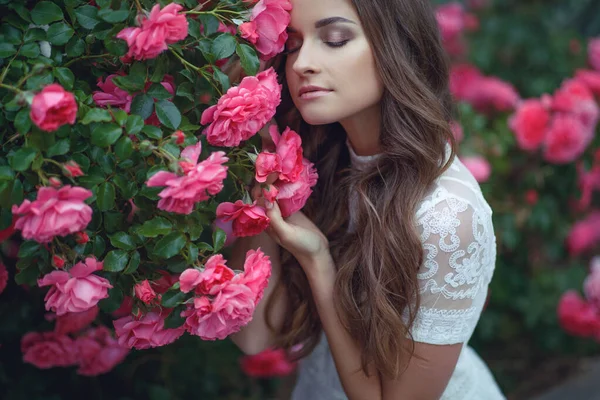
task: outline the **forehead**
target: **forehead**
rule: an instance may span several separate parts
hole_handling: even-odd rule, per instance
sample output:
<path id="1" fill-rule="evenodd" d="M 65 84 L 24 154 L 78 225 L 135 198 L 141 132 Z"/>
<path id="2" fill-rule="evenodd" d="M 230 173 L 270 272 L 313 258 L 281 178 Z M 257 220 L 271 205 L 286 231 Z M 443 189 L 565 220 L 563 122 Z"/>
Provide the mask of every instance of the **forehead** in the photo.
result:
<path id="1" fill-rule="evenodd" d="M 292 6 L 290 27 L 303 30 L 308 29 L 314 29 L 314 23 L 324 18 L 337 17 L 342 17 L 350 20 L 359 23 L 359 19 L 355 9 L 350 0 L 291 0 Z"/>

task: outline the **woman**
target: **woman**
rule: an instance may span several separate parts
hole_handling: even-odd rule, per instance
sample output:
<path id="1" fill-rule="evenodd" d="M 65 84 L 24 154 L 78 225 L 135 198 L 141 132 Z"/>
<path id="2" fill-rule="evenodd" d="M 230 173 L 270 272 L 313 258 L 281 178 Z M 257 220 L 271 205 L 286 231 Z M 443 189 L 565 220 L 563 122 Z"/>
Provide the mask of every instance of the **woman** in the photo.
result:
<path id="1" fill-rule="evenodd" d="M 282 69 L 285 101 L 278 111 L 278 121 L 302 134 L 305 156 L 316 164 L 320 179 L 305 209 L 283 220 L 277 204 L 266 203 L 271 223 L 268 234 L 238 242 L 235 256 L 245 253 L 243 247 L 261 247 L 272 256 L 273 277 L 251 323 L 232 338 L 245 353 L 256 353 L 272 345 L 290 348 L 301 343 L 301 363 L 293 400 L 346 399 L 504 399 L 485 364 L 467 344 L 482 311 L 495 263 L 495 241 L 490 210 L 472 176 L 454 155 L 454 142 L 449 126 L 452 115 L 447 66 L 429 0 L 294 0 Z"/>

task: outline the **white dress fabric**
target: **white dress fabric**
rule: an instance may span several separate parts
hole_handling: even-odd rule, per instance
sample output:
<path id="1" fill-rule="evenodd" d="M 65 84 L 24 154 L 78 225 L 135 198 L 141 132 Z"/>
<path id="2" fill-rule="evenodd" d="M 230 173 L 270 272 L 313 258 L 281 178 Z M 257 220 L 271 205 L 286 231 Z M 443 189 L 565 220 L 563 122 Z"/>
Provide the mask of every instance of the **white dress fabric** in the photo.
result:
<path id="1" fill-rule="evenodd" d="M 492 222 L 492 211 L 482 194 L 477 182 L 459 159 L 455 158 L 450 168 L 439 177 L 417 209 L 416 218 L 424 250 L 424 262 L 419 272 L 421 304 L 411 332 L 415 341 L 439 345 L 463 343 L 463 347 L 453 374 L 442 396 L 441 400 L 492 400 L 505 399 L 488 368 L 472 348 L 467 344 L 476 326 L 483 308 L 494 269 L 496 256 L 496 243 Z M 292 400 L 346 400 L 325 335 L 323 334 L 319 343 L 312 353 L 300 362 L 297 381 L 292 396 Z M 348 145 L 353 166 L 359 168 L 369 164 L 376 156 L 357 156 Z M 350 229 L 352 229 L 352 203 L 357 198 L 350 196 Z"/>

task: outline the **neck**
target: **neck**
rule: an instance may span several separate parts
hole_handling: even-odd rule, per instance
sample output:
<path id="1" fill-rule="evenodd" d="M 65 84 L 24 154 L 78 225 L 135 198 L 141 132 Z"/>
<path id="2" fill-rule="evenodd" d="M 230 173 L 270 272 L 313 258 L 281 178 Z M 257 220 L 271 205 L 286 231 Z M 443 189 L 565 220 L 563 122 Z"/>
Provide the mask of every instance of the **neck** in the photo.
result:
<path id="1" fill-rule="evenodd" d="M 358 156 L 369 156 L 381 153 L 381 150 L 379 142 L 381 117 L 380 106 L 378 104 L 372 107 L 345 119 L 340 122 L 346 133 L 353 150 Z"/>

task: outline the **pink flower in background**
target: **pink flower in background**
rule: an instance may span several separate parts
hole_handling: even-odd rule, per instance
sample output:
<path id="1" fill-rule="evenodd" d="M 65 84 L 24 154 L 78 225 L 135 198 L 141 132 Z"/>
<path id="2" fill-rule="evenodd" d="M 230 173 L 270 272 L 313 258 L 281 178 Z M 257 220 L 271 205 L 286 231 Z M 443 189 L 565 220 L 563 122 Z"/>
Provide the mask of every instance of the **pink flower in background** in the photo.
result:
<path id="1" fill-rule="evenodd" d="M 307 159 L 303 159 L 303 170 L 296 182 L 289 182 L 277 181 L 273 184 L 278 188 L 277 201 L 283 217 L 287 217 L 297 211 L 303 208 L 305 204 L 312 192 L 312 187 L 317 184 L 318 175 L 312 163 L 310 163 Z"/>
<path id="2" fill-rule="evenodd" d="M 290 12 L 292 8 L 292 3 L 288 0 L 260 0 L 254 7 L 249 21 L 240 25 L 239 29 L 243 38 L 254 44 L 262 59 L 267 60 L 282 52 L 288 36 L 286 30 L 290 22 Z"/>
<path id="3" fill-rule="evenodd" d="M 95 258 L 85 258 L 85 262 L 79 262 L 68 271 L 54 271 L 46 275 L 38 281 L 38 286 L 42 287 L 47 286 L 52 286 L 45 297 L 46 305 L 46 309 L 55 311 L 58 316 L 71 312 L 80 312 L 85 311 L 95 306 L 100 300 L 108 297 L 108 289 L 113 287 L 108 280 L 92 273 L 103 268 L 103 262 L 98 262 Z"/>
<path id="4" fill-rule="evenodd" d="M 589 39 L 588 46 L 588 54 L 589 62 L 593 69 L 600 72 L 600 37 L 596 38 Z"/>
<path id="5" fill-rule="evenodd" d="M 146 279 L 139 283 L 134 286 L 134 292 L 137 298 L 146 304 L 150 304 L 157 296 L 156 292 L 151 288 L 149 281 Z"/>
<path id="6" fill-rule="evenodd" d="M 452 95 L 458 100 L 463 100 L 467 98 L 483 76 L 479 70 L 474 65 L 464 63 L 462 64 L 457 64 L 453 65 L 450 71 L 450 80 L 449 82 Z"/>
<path id="7" fill-rule="evenodd" d="M 488 161 L 484 158 L 480 156 L 466 156 L 464 157 L 460 157 L 460 160 L 471 173 L 477 181 L 481 183 L 486 182 L 489 178 L 491 174 L 491 168 Z"/>
<path id="8" fill-rule="evenodd" d="M 87 310 L 80 312 L 69 312 L 57 317 L 54 331 L 59 335 L 71 333 L 75 333 L 89 326 L 96 318 L 99 312 L 99 308 L 96 305 Z"/>
<path id="9" fill-rule="evenodd" d="M 253 355 L 249 355 L 245 356 L 240 359 L 240 365 L 245 374 L 251 377 L 258 378 L 283 377 L 289 375 L 295 370 L 297 364 L 289 360 L 284 350 L 282 349 L 268 349 L 260 353 Z"/>
<path id="10" fill-rule="evenodd" d="M 118 87 L 113 82 L 113 78 L 120 76 L 116 74 L 110 74 L 103 82 L 100 77 L 97 84 L 101 91 L 94 91 L 92 97 L 94 101 L 98 106 L 105 107 L 109 106 L 122 109 L 128 113 L 130 112 L 130 107 L 133 99 L 133 95 Z"/>
<path id="11" fill-rule="evenodd" d="M 92 196 L 92 191 L 79 187 L 73 187 L 66 185 L 59 189 L 48 187 L 40 187 L 35 201 L 24 200 L 20 206 L 13 205 L 12 210 L 13 215 L 19 215 L 15 225 L 16 229 L 21 230 L 23 238 L 32 239 L 41 243 L 46 243 L 50 241 L 56 236 L 64 236 L 85 229 L 91 220 L 92 216 L 92 209 L 83 201 Z"/>
<path id="12" fill-rule="evenodd" d="M 600 97 L 600 71 L 587 70 L 581 69 L 576 70 L 575 79 L 585 84 L 588 88 L 595 96 Z"/>
<path id="13" fill-rule="evenodd" d="M 557 313 L 560 324 L 566 332 L 578 336 L 587 337 L 598 336 L 600 333 L 600 319 L 596 309 L 582 298 L 576 291 L 569 291 L 563 294 L 559 301 Z"/>
<path id="14" fill-rule="evenodd" d="M 42 130 L 50 132 L 57 130 L 62 125 L 75 123 L 78 108 L 77 103 L 73 94 L 64 90 L 62 86 L 58 84 L 51 84 L 46 86 L 38 93 L 33 97 L 30 114 L 31 121 Z"/>
<path id="15" fill-rule="evenodd" d="M 600 256 L 595 256 L 592 260 L 590 264 L 590 272 L 586 278 L 584 282 L 584 292 L 587 299 L 596 309 L 598 311 L 600 311 Z"/>
<path id="16" fill-rule="evenodd" d="M 600 242 L 600 212 L 597 211 L 590 214 L 584 219 L 577 222 L 573 225 L 566 240 L 566 245 L 569 251 L 572 255 L 576 255 L 588 250 Z"/>
<path id="17" fill-rule="evenodd" d="M 591 203 L 594 190 L 595 191 L 600 191 L 600 150 L 597 150 L 597 155 L 591 168 L 589 171 L 585 171 L 582 160 L 577 165 L 579 187 L 582 195 L 581 196 L 580 203 L 581 209 L 585 209 L 589 207 Z"/>
<path id="18" fill-rule="evenodd" d="M 201 146 L 200 142 L 195 145 L 186 147 L 180 155 L 185 161 L 179 162 L 185 174 L 181 176 L 165 171 L 160 171 L 151 177 L 145 184 L 150 187 L 167 186 L 159 194 L 160 200 L 157 208 L 167 211 L 183 214 L 191 214 L 196 203 L 207 200 L 221 191 L 223 187 L 223 181 L 227 176 L 227 167 L 223 165 L 228 159 L 223 152 L 214 152 L 205 160 L 199 163 L 197 161 L 200 154 Z"/>
<path id="19" fill-rule="evenodd" d="M 9 277 L 9 275 L 5 265 L 0 260 L 0 294 L 4 291 L 7 285 Z"/>
<path id="20" fill-rule="evenodd" d="M 75 342 L 78 352 L 78 360 L 79 368 L 76 373 L 86 376 L 95 376 L 109 372 L 117 365 L 123 361 L 129 352 L 128 348 L 120 345 L 116 339 L 112 337 L 110 330 L 102 325 L 101 327 L 90 329 L 81 336 L 78 337 Z"/>
<path id="21" fill-rule="evenodd" d="M 549 162 L 557 164 L 563 164 L 572 162 L 582 155 L 589 143 L 591 138 L 588 129 L 582 124 L 578 118 L 572 115 L 564 114 L 556 114 L 551 121 L 543 146 L 544 150 L 544 159 Z"/>
<path id="22" fill-rule="evenodd" d="M 567 79 L 555 93 L 552 98 L 552 107 L 554 111 L 568 114 L 577 118 L 585 129 L 586 145 L 593 139 L 594 132 L 600 116 L 600 109 L 596 103 L 593 94 L 583 81 L 576 79 Z"/>
<path id="23" fill-rule="evenodd" d="M 254 76 L 248 76 L 242 79 L 240 85 L 229 89 L 219 100 L 217 104 L 208 108 L 203 112 L 201 120 L 202 125 L 210 124 L 203 132 L 207 137 L 208 142 L 213 145 L 227 147 L 238 146 L 242 141 L 247 140 L 253 136 L 271 120 L 281 100 L 281 86 L 277 82 L 277 77 L 273 67 Z"/>
<path id="24" fill-rule="evenodd" d="M 184 332 L 184 328 L 182 327 L 171 329 L 164 328 L 164 319 L 168 316 L 168 312 L 164 311 L 160 313 L 156 311 L 151 311 L 144 314 L 140 319 L 135 319 L 131 316 L 127 316 L 113 321 L 114 328 L 120 345 L 129 348 L 134 348 L 139 350 L 167 345 L 178 339 Z"/>
<path id="25" fill-rule="evenodd" d="M 450 124 L 450 128 L 455 139 L 457 143 L 461 143 L 464 138 L 464 134 L 463 129 L 460 123 L 456 121 L 451 121 Z"/>
<path id="26" fill-rule="evenodd" d="M 237 200 L 235 203 L 227 202 L 220 203 L 216 210 L 216 216 L 225 222 L 232 221 L 233 235 L 239 237 L 252 236 L 260 234 L 269 226 L 270 220 L 266 215 L 264 208 L 256 204 L 256 200 L 253 204 L 246 204 L 241 200 Z"/>
<path id="27" fill-rule="evenodd" d="M 21 350 L 23 354 L 23 361 L 32 364 L 38 368 L 45 369 L 56 367 L 63 367 L 75 365 L 78 357 L 77 348 L 73 340 L 69 337 L 65 335 L 60 335 L 53 332 L 29 332 L 22 337 L 21 342 Z"/>
<path id="28" fill-rule="evenodd" d="M 516 111 L 509 119 L 508 123 L 510 128 L 515 134 L 518 146 L 524 150 L 530 151 L 535 150 L 541 145 L 545 138 L 550 119 L 550 113 L 539 99 L 529 99 L 521 102 Z"/>
<path id="29" fill-rule="evenodd" d="M 268 282 L 271 275 L 271 263 L 269 257 L 262 252 L 260 248 L 256 250 L 249 250 L 246 254 L 244 266 L 244 272 L 239 282 L 241 284 L 248 286 L 255 295 L 254 302 L 256 306 L 263 297 L 264 291 L 268 285 Z"/>
<path id="30" fill-rule="evenodd" d="M 469 20 L 468 15 L 461 4 L 456 2 L 451 2 L 436 7 L 436 18 L 442 38 L 443 45 L 449 55 L 454 56 L 459 56 L 464 54 L 467 50 L 463 35 L 468 23 L 473 24 Z"/>
<path id="31" fill-rule="evenodd" d="M 125 40 L 129 46 L 128 57 L 132 57 L 137 60 L 151 59 L 157 57 L 159 54 L 168 49 L 167 45 L 175 43 L 186 38 L 188 31 L 188 23 L 185 15 L 179 13 L 183 8 L 180 4 L 172 3 L 161 9 L 159 4 L 155 5 L 147 18 L 141 16 L 141 27 L 129 27 L 122 30 L 117 34 L 117 38 Z"/>

